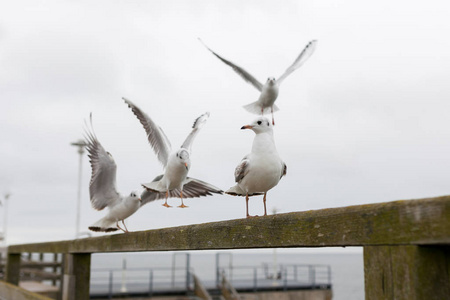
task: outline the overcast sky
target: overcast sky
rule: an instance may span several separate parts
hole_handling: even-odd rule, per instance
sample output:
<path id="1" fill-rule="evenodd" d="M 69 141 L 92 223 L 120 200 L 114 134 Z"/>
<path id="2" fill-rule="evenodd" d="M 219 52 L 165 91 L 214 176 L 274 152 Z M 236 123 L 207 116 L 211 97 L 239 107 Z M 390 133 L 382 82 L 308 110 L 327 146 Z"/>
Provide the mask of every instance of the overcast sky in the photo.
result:
<path id="1" fill-rule="evenodd" d="M 8 228 L 8 243 L 21 243 L 74 238 L 79 155 L 70 143 L 82 137 L 84 121 L 92 111 L 96 134 L 103 145 L 113 155 L 118 166 L 117 186 L 126 195 L 164 171 L 147 141 L 143 128 L 121 99 L 125 95 L 161 125 L 175 148 L 184 141 L 195 118 L 208 110 L 212 115 L 194 142 L 190 176 L 207 181 L 225 190 L 234 184 L 234 168 L 251 149 L 254 133 L 239 128 L 256 118 L 241 107 L 258 99 L 258 92 L 205 49 L 198 41 L 198 36 L 217 53 L 243 67 L 263 82 L 270 76 L 279 77 L 311 39 L 319 40 L 316 51 L 306 64 L 288 77 L 281 86 L 274 132 L 278 150 L 288 167 L 288 174 L 267 196 L 269 212 L 275 208 L 281 213 L 450 194 L 450 25 L 448 1 L 250 1 L 3 1 L 0 5 L 0 194 L 10 192 Z M 224 195 L 186 200 L 187 209 L 161 207 L 162 202 L 147 204 L 126 222 L 132 231 L 233 219 L 245 217 L 245 199 Z M 91 167 L 84 155 L 83 164 L 81 232 L 105 214 L 91 208 L 88 192 Z M 262 197 L 254 197 L 250 202 L 250 214 L 263 214 Z M 168 204 L 179 205 L 179 199 L 170 199 Z"/>

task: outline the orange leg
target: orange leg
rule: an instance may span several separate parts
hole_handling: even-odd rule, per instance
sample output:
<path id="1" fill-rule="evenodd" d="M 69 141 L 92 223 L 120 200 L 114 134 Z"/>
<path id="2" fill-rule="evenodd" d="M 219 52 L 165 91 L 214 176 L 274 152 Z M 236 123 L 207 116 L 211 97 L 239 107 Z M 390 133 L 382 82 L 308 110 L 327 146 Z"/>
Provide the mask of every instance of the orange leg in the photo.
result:
<path id="1" fill-rule="evenodd" d="M 124 220 L 122 220 L 122 223 L 127 233 L 128 232 L 129 232 L 124 222 Z"/>
<path id="2" fill-rule="evenodd" d="M 167 189 L 166 194 L 165 203 L 161 205 L 166 207 L 169 208 L 173 206 L 168 205 L 167 202 L 169 194 L 169 192 Z"/>
<path id="3" fill-rule="evenodd" d="M 267 216 L 266 201 L 266 196 L 267 192 L 265 193 L 264 194 L 263 200 L 264 206 L 264 216 Z"/>
<path id="4" fill-rule="evenodd" d="M 125 230 L 119 226 L 119 221 L 117 221 L 116 224 L 117 227 L 124 232 L 128 232 L 129 231 Z"/>
<path id="5" fill-rule="evenodd" d="M 177 207 L 183 208 L 187 208 L 189 206 L 184 205 L 183 201 L 183 197 L 182 190 L 180 193 L 181 205 Z"/>
<path id="6" fill-rule="evenodd" d="M 264 108 L 265 107 L 261 106 L 261 115 L 264 115 Z"/>
<path id="7" fill-rule="evenodd" d="M 247 192 L 246 197 L 246 216 L 247 218 L 251 218 L 258 217 L 258 215 L 252 216 L 249 215 L 248 205 L 249 197 Z"/>
<path id="8" fill-rule="evenodd" d="M 272 119 L 272 124 L 275 125 L 273 111 L 273 106 L 271 107 Z"/>
<path id="9" fill-rule="evenodd" d="M 250 217 L 248 209 L 248 200 L 249 202 L 248 192 L 246 195 L 246 217 L 249 218 Z"/>

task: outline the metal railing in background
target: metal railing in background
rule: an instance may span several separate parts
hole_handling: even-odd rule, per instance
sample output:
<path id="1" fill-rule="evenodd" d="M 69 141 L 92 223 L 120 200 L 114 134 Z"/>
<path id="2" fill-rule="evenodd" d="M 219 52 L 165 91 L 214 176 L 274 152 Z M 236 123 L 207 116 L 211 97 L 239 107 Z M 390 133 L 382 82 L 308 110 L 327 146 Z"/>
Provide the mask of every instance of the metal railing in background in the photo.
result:
<path id="1" fill-rule="evenodd" d="M 280 265 L 276 266 L 276 273 L 270 272 L 268 263 L 261 266 L 236 266 L 232 268 L 232 276 L 230 276 L 230 268 L 219 268 L 218 272 L 220 275 L 219 279 L 221 282 L 224 275 L 227 279 L 236 290 L 250 290 L 256 292 L 270 289 L 277 290 L 283 290 L 304 288 L 305 289 L 324 288 L 331 288 L 331 267 L 327 265 L 308 265 L 298 264 Z"/>

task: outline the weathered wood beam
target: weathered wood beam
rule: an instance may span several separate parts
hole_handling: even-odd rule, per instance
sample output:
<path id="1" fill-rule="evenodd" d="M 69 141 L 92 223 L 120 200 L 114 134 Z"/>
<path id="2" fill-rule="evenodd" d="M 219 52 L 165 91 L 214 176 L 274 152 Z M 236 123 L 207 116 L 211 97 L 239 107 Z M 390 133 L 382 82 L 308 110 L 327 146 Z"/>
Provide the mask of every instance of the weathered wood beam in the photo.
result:
<path id="1" fill-rule="evenodd" d="M 392 300 L 396 299 L 415 300 L 425 299 L 434 300 L 448 299 L 450 292 L 450 247 L 446 246 L 418 246 L 411 245 L 407 246 L 370 246 L 364 247 L 365 292 L 366 299 L 381 299 Z"/>
<path id="2" fill-rule="evenodd" d="M 21 280 L 33 280 L 37 281 L 50 280 L 60 280 L 62 276 L 59 274 L 54 273 L 41 270 L 37 269 L 23 268 L 21 268 Z"/>
<path id="3" fill-rule="evenodd" d="M 17 285 L 18 285 L 20 277 L 20 270 L 21 256 L 20 254 L 12 253 L 8 253 L 7 258 L 6 270 L 5 277 L 5 281 L 12 284 Z"/>
<path id="4" fill-rule="evenodd" d="M 9 253 L 35 252 L 66 253 L 83 253 L 184 250 L 263 248 L 288 247 L 331 247 L 385 245 L 440 245 L 450 244 L 450 196 L 442 197 L 381 203 L 280 214 L 271 216 L 209 223 L 120 234 L 66 241 L 8 246 Z"/>
<path id="5" fill-rule="evenodd" d="M 79 253 L 77 254 L 69 254 L 65 255 L 64 260 L 64 269 L 62 297 L 63 300 L 80 300 L 89 299 L 90 278 L 90 274 L 91 254 L 83 253 Z"/>

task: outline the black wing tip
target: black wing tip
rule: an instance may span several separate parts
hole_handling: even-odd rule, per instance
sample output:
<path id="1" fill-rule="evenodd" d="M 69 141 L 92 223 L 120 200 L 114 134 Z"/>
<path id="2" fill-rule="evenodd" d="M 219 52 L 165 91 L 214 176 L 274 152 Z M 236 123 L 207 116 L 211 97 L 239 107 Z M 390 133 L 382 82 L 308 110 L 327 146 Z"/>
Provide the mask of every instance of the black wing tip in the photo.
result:
<path id="1" fill-rule="evenodd" d="M 207 117 L 205 118 L 209 118 L 210 116 L 210 112 L 206 112 L 204 113 L 195 119 L 195 120 L 192 127 L 194 130 L 197 126 L 197 122 L 198 124 L 199 120 L 205 116 Z"/>
<path id="2" fill-rule="evenodd" d="M 248 195 L 244 194 L 240 194 L 233 192 L 223 192 L 226 194 L 234 196 L 239 196 L 244 197 Z M 265 194 L 263 193 L 251 193 L 253 194 L 248 194 L 249 197 L 261 195 Z"/>
<path id="3" fill-rule="evenodd" d="M 96 226 L 91 226 L 87 228 L 91 230 L 91 231 L 98 232 L 113 232 L 118 230 L 118 228 L 108 227 L 109 228 L 104 228 Z"/>

